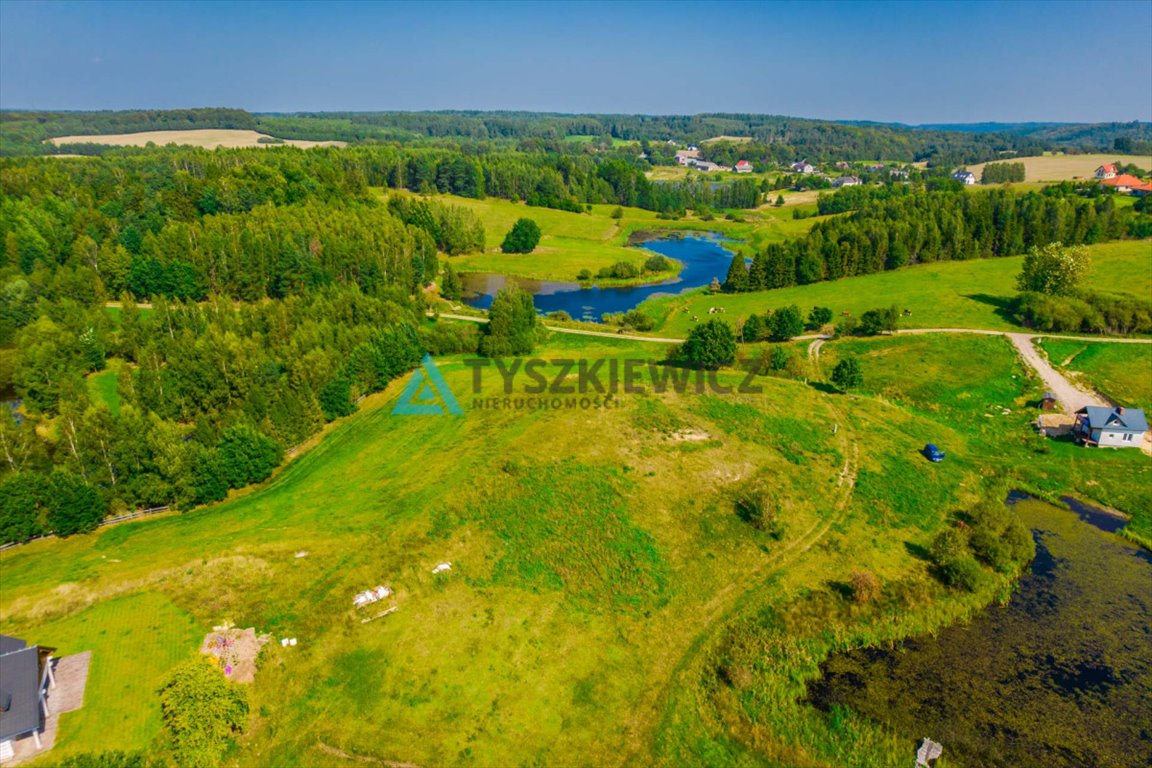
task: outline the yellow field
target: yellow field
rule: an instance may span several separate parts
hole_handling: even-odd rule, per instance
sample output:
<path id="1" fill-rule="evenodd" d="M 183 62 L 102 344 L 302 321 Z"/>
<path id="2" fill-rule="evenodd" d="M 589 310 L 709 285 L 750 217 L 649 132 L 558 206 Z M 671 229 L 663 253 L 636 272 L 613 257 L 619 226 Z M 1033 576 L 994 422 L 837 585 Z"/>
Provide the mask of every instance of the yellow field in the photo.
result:
<path id="1" fill-rule="evenodd" d="M 1096 169 L 1102 164 L 1117 162 L 1136 165 L 1147 170 L 1152 169 L 1152 156 L 1130 156 L 1114 154 L 1085 154 L 1083 155 L 1049 155 L 1038 157 L 1006 158 L 1005 162 L 1022 162 L 1026 166 L 1026 182 L 1051 181 L 1061 181 L 1092 177 Z M 985 164 L 980 164 L 967 167 L 979 179 Z"/>
<path id="2" fill-rule="evenodd" d="M 171 144 L 195 146 L 209 149 L 254 147 L 291 146 L 306 148 L 321 146 L 345 146 L 345 142 L 329 141 L 282 140 L 282 143 L 258 143 L 259 138 L 272 138 L 265 134 L 251 130 L 221 129 L 197 129 L 193 130 L 166 130 L 121 134 L 68 136 L 49 139 L 47 141 L 56 145 L 74 144 L 78 143 L 141 147 L 151 143 L 161 146 Z"/>

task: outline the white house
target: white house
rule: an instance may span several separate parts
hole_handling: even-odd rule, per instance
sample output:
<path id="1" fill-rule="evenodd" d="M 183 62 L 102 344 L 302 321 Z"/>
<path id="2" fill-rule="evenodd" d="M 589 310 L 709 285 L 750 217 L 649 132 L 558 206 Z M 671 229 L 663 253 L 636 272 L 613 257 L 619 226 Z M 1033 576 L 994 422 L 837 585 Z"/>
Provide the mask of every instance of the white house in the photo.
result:
<path id="1" fill-rule="evenodd" d="M 747 173 L 752 172 L 753 168 L 752 164 L 746 160 L 741 160 L 736 163 L 733 170 L 737 173 Z"/>
<path id="2" fill-rule="evenodd" d="M 1109 179 L 1114 178 L 1117 174 L 1117 167 L 1113 164 L 1104 164 L 1096 169 L 1095 174 L 1095 178 L 1100 179 Z"/>
<path id="3" fill-rule="evenodd" d="M 791 170 L 795 173 L 810 174 L 815 172 L 815 167 L 805 162 L 798 162 L 791 165 Z"/>
<path id="4" fill-rule="evenodd" d="M 1142 410 L 1119 407 L 1111 408 L 1100 406 L 1086 406 L 1077 411 L 1073 433 L 1082 444 L 1104 447 L 1139 447 L 1148 429 L 1146 417 Z"/>
<path id="5" fill-rule="evenodd" d="M 975 175 L 971 172 L 965 169 L 959 169 L 952 176 L 952 178 L 959 181 L 965 185 L 975 185 L 977 180 Z"/>
<path id="6" fill-rule="evenodd" d="M 687 150 L 680 150 L 675 153 L 675 158 L 677 163 L 682 166 L 687 166 L 693 164 L 699 157 L 699 149 L 692 148 Z"/>
<path id="7" fill-rule="evenodd" d="M 862 183 L 858 177 L 852 176 L 848 176 L 844 177 L 840 177 L 832 181 L 832 186 L 835 188 L 839 188 L 858 185 Z"/>

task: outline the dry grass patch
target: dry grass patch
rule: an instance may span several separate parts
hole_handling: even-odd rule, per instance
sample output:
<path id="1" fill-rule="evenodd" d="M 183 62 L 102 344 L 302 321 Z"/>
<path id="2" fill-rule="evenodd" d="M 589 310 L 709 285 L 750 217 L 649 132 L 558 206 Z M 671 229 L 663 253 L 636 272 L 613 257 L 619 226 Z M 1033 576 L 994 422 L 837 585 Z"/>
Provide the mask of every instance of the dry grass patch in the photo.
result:
<path id="1" fill-rule="evenodd" d="M 289 146 L 308 148 L 323 146 L 345 146 L 347 142 L 335 141 L 310 141 L 285 139 L 270 143 L 263 143 L 258 140 L 274 138 L 253 130 L 221 129 L 195 129 L 191 130 L 166 130 L 119 134 L 93 135 L 77 135 L 53 138 L 46 141 L 57 146 L 72 144 L 100 144 L 130 147 L 143 147 L 151 143 L 162 146 L 172 144 L 200 147 L 208 149 Z"/>

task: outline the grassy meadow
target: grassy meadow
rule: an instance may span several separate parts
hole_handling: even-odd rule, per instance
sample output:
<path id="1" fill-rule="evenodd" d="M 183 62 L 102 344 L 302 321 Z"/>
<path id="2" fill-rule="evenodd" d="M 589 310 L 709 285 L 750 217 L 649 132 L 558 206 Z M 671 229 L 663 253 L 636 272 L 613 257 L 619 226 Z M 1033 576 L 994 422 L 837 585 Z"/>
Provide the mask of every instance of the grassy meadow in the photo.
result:
<path id="1" fill-rule="evenodd" d="M 766 206 L 754 211 L 739 211 L 740 221 L 732 221 L 719 216 L 709 222 L 690 215 L 678 220 L 659 219 L 654 211 L 624 207 L 622 219 L 612 219 L 613 205 L 594 205 L 588 213 L 573 213 L 492 198 L 481 200 L 438 194 L 434 199 L 474 211 L 485 226 L 487 246 L 485 253 L 451 257 L 450 262 L 460 272 L 490 272 L 535 279 L 573 281 L 581 270 L 588 269 L 594 274 L 601 268 L 626 260 L 640 266 L 650 253 L 627 245 L 633 232 L 655 230 L 682 230 L 718 232 L 738 242 L 733 246 L 749 254 L 771 243 L 803 235 L 818 218 L 793 220 L 792 207 L 776 208 Z M 532 254 L 503 254 L 499 245 L 516 220 L 523 217 L 532 218 L 542 229 L 541 242 Z M 647 280 L 667 278 L 666 273 Z M 615 284 L 642 281 L 611 281 Z"/>
<path id="2" fill-rule="evenodd" d="M 1064 373 L 1080 380 L 1115 402 L 1130 407 L 1137 407 L 1152 410 L 1152 345 L 1140 344 L 1111 344 L 1047 338 L 1041 340 L 1040 345 L 1054 366 Z"/>
<path id="3" fill-rule="evenodd" d="M 1015 281 L 1023 261 L 1023 256 L 918 265 L 893 271 L 762 292 L 711 295 L 705 289 L 682 295 L 653 298 L 644 303 L 641 308 L 663 322 L 658 331 L 661 335 L 686 336 L 693 325 L 692 316 L 704 318 L 711 307 L 723 307 L 729 320 L 797 303 L 805 312 L 813 306 L 827 306 L 838 316 L 845 311 L 857 316 L 870 309 L 894 304 L 913 313 L 900 321 L 904 327 L 944 328 L 972 328 L 994 330 L 1020 330 L 1008 315 L 1009 302 L 1017 294 Z M 1152 295 L 1152 240 L 1115 242 L 1089 246 L 1093 266 L 1089 279 L 1095 289 L 1144 296 Z"/>
<path id="4" fill-rule="evenodd" d="M 272 644 L 252 689 L 255 724 L 229 759 L 236 765 L 332 765 L 390 761 L 428 765 L 775 764 L 902 766 L 914 734 L 894 734 L 859 718 L 828 717 L 797 700 L 823 655 L 835 648 L 922 632 L 967 615 L 1007 588 L 1002 578 L 972 596 L 942 590 L 916 555 L 954 511 L 1012 485 L 1050 493 L 1075 492 L 1127 510 L 1152 509 L 1148 461 L 1135 452 L 1093 451 L 1038 443 L 1026 426 L 1038 389 L 1003 339 L 941 336 L 829 342 L 806 382 L 759 376 L 760 394 L 620 394 L 611 409 L 484 410 L 473 407 L 470 371 L 459 358 L 442 358 L 439 367 L 467 413 L 464 417 L 398 417 L 389 414 L 406 381 L 394 382 L 257 490 L 186 514 L 116 525 L 89 536 L 38 541 L 0 554 L 0 630 L 94 655 L 88 705 L 65 718 L 62 752 L 102 747 L 145 749 L 158 735 L 156 682 L 177 662 L 194 654 L 202 636 L 224 620 L 300 641 L 293 649 Z M 613 361 L 656 354 L 639 341 L 552 334 L 536 356 Z M 844 353 L 861 356 L 866 387 L 853 396 L 832 393 L 818 380 Z M 886 598 L 874 606 L 854 606 L 842 586 L 861 567 L 880 576 Z M 736 499 L 751 489 L 761 490 L 780 530 L 759 530 L 737 515 Z M 351 596 L 379 583 L 397 590 L 394 600 L 357 613 Z M 916 452 L 931 440 L 950 452 L 947 462 L 931 465 Z M 490 370 L 480 395 L 502 398 L 501 379 Z M 744 374 L 720 372 L 719 383 L 737 386 Z M 393 602 L 396 613 L 364 623 Z M 432 567 L 446 560 L 453 570 L 433 576 Z"/>

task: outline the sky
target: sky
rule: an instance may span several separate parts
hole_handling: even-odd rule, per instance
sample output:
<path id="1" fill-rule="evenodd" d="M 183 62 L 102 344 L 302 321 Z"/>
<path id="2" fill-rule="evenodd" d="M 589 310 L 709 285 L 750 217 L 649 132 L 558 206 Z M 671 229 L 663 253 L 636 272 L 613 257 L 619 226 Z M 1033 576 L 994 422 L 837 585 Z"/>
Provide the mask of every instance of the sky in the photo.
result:
<path id="1" fill-rule="evenodd" d="M 56 110 L 236 107 L 256 112 L 488 109 L 565 112 L 680 114 L 735 112 L 912 123 L 1053 121 L 1082 122 L 1152 120 L 1152 0 L 1077 2 L 657 2 L 238 2 L 44 2 L 0 0 L 0 108 Z"/>

